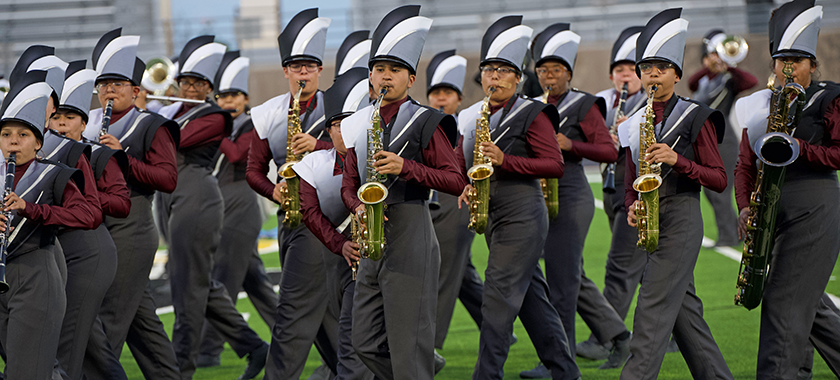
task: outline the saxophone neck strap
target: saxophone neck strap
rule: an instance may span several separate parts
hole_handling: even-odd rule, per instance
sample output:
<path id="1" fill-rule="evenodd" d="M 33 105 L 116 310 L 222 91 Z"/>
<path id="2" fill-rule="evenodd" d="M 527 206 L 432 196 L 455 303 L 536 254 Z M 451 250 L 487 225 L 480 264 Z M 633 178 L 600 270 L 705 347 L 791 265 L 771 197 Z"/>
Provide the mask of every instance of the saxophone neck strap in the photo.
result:
<path id="1" fill-rule="evenodd" d="M 390 120 L 382 129 L 382 136 L 383 150 L 387 151 L 389 149 L 390 145 L 391 132 L 399 113 L 399 107 L 396 113 L 392 116 Z M 407 128 L 408 126 L 404 126 Z M 381 119 L 381 114 L 380 117 Z"/>
<path id="2" fill-rule="evenodd" d="M 501 125 L 512 108 L 514 104 L 519 97 L 519 93 L 515 93 L 506 103 L 503 109 L 502 110 L 502 114 L 499 120 L 498 124 L 495 128 L 491 129 L 494 130 Z"/>
<path id="3" fill-rule="evenodd" d="M 317 91 L 307 102 L 305 113 L 304 117 L 300 125 L 304 128 L 307 126 L 307 122 L 315 106 L 317 94 Z"/>
<path id="4" fill-rule="evenodd" d="M 671 98 L 669 99 L 663 112 L 662 120 L 659 125 L 661 125 L 660 132 L 663 130 L 666 125 L 668 117 L 669 117 L 673 110 L 676 105 L 679 98 L 676 94 L 673 94 Z"/>

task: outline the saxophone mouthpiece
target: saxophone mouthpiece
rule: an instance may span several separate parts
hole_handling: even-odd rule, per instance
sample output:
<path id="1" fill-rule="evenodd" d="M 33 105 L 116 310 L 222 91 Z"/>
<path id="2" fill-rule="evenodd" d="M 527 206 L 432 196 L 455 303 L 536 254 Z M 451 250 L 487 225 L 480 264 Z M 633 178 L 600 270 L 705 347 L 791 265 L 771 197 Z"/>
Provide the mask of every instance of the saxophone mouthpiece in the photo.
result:
<path id="1" fill-rule="evenodd" d="M 306 81 L 304 80 L 300 80 L 297 82 L 300 89 L 301 89 L 305 88 L 306 84 Z"/>

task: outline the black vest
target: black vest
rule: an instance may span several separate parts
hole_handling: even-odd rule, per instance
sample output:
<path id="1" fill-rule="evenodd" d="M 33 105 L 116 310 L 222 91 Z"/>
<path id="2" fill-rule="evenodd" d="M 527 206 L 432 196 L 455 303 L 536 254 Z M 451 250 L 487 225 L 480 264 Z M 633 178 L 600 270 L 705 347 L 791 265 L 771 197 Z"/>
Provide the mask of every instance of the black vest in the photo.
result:
<path id="1" fill-rule="evenodd" d="M 162 127 L 168 129 L 177 150 L 180 139 L 180 129 L 177 123 L 156 113 L 134 109 L 117 122 L 111 125 L 110 132 L 119 139 L 125 154 L 138 160 L 143 161 L 147 152 L 150 148 L 157 130 Z M 155 190 L 128 175 L 125 176 L 126 181 L 132 197 L 142 195 L 150 199 Z"/>
<path id="2" fill-rule="evenodd" d="M 78 142 L 72 139 L 62 136 L 50 128 L 45 134 L 43 144 L 40 152 L 44 159 L 61 163 L 74 168 L 83 154 L 90 160 L 91 154 L 91 148 L 87 144 Z"/>
<path id="3" fill-rule="evenodd" d="M 682 97 L 678 97 L 664 125 L 661 122 L 655 126 L 657 142 L 666 144 L 671 147 L 675 152 L 692 161 L 696 160 L 693 145 L 707 119 L 714 124 L 717 134 L 718 144 L 722 141 L 725 130 L 725 121 L 721 112 L 693 100 Z M 659 189 L 659 198 L 664 198 L 675 194 L 700 191 L 701 185 L 687 176 L 677 172 L 669 165 L 661 164 L 661 173 L 663 182 Z M 632 130 L 636 133 L 630 142 L 637 168 L 638 168 L 638 130 Z M 640 109 L 628 122 L 631 127 L 637 129 L 644 114 L 645 109 Z"/>
<path id="4" fill-rule="evenodd" d="M 559 120 L 559 132 L 564 134 L 568 138 L 573 141 L 588 142 L 580 124 L 594 104 L 597 104 L 602 115 L 606 116 L 606 104 L 604 99 L 572 88 L 563 95 L 559 102 L 555 105 L 557 109 Z M 563 151 L 564 160 L 568 162 L 579 162 L 582 158 L 570 152 Z"/>
<path id="5" fill-rule="evenodd" d="M 826 133 L 826 125 L 824 117 L 826 110 L 836 98 L 840 96 L 840 85 L 830 82 L 813 83 L 806 90 L 806 106 L 802 113 L 800 121 L 794 132 L 793 136 L 813 145 L 826 146 L 830 145 L 830 141 Z M 836 176 L 836 171 L 832 168 L 810 165 L 805 159 L 798 159 L 789 165 L 785 175 L 786 180 L 796 180 L 806 178 L 823 178 Z"/>
<path id="6" fill-rule="evenodd" d="M 409 97 L 407 101 L 401 104 L 397 113 L 391 121 L 390 125 L 384 125 L 383 119 L 383 146 L 384 150 L 399 154 L 402 158 L 423 164 L 422 152 L 428 145 L 434 133 L 439 125 L 443 128 L 451 144 L 457 133 L 456 120 L 451 116 L 429 107 L 419 104 Z M 390 189 L 385 204 L 395 204 L 413 200 L 429 200 L 429 188 L 408 181 L 398 176 L 388 175 L 384 185 Z M 366 153 L 367 127 L 357 137 L 355 149 L 361 182 L 364 183 L 366 178 Z"/>
<path id="7" fill-rule="evenodd" d="M 129 174 L 129 170 L 128 155 L 122 150 L 115 150 L 94 142 L 88 142 L 92 150 L 91 151 L 90 163 L 92 168 L 95 179 L 99 180 L 104 172 L 105 168 L 112 156 L 115 159 L 123 174 L 124 178 L 128 178 Z"/>
<path id="8" fill-rule="evenodd" d="M 63 193 L 69 180 L 73 180 L 81 190 L 84 189 L 84 179 L 82 173 L 78 170 L 57 162 L 44 160 L 35 160 L 30 165 L 13 191 L 28 203 L 47 205 L 61 205 Z M 14 228 L 9 237 L 8 253 L 10 258 L 24 254 L 54 244 L 57 226 L 46 226 L 18 216 L 17 211 L 13 211 L 11 224 Z"/>
<path id="9" fill-rule="evenodd" d="M 247 159 L 241 162 L 231 164 L 224 154 L 218 151 L 214 159 L 215 166 L 214 169 L 214 174 L 217 178 L 220 186 L 224 184 L 245 180 L 246 179 Z M 244 134 L 254 129 L 254 126 L 250 116 L 245 112 L 233 120 L 233 130 L 229 140 L 235 141 Z"/>
<path id="10" fill-rule="evenodd" d="M 179 166 L 182 164 L 193 164 L 212 169 L 215 162 L 214 159 L 221 141 L 217 141 L 188 148 L 179 148 L 177 152 Z M 225 134 L 229 135 L 232 129 L 232 120 L 230 114 L 222 109 L 214 103 L 208 102 L 197 105 L 179 117 L 175 119 L 182 131 L 191 121 L 213 114 L 220 114 L 223 116 L 225 125 Z"/>
<path id="11" fill-rule="evenodd" d="M 727 72 L 716 75 L 712 80 L 706 76 L 701 79 L 698 85 L 698 89 L 693 95 L 694 100 L 710 107 L 721 111 L 726 116 L 728 116 L 737 95 L 734 90 L 734 84 L 731 74 Z"/>

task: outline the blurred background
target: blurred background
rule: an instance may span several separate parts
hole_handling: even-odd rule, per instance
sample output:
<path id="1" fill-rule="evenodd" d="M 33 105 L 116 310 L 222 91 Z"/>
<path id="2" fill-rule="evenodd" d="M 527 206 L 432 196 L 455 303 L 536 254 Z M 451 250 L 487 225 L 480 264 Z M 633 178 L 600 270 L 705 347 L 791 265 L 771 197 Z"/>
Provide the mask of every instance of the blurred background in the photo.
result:
<path id="1" fill-rule="evenodd" d="M 277 37 L 285 24 L 300 10 L 318 6 L 321 16 L 333 19 L 328 32 L 326 59 L 321 81 L 322 91 L 332 83 L 335 53 L 344 37 L 352 31 L 364 29 L 373 30 L 387 12 L 405 3 L 401 0 L 8 0 L 0 0 L 0 72 L 7 75 L 21 53 L 31 44 L 43 44 L 56 47 L 58 55 L 66 61 L 90 58 L 93 47 L 104 33 L 117 27 L 123 27 L 123 34 L 141 35 L 139 56 L 146 61 L 155 57 L 177 55 L 188 40 L 201 34 L 214 34 L 217 40 L 251 58 L 251 104 L 255 105 L 288 90 L 282 74 Z M 609 87 L 608 61 L 613 41 L 625 27 L 643 24 L 652 16 L 665 8 L 683 7 L 683 17 L 690 20 L 684 66 L 686 77 L 700 69 L 701 38 L 712 28 L 723 28 L 727 33 L 744 36 L 750 45 L 749 56 L 738 66 L 756 75 L 762 84 L 770 72 L 767 32 L 768 14 L 784 0 L 709 0 L 687 1 L 617 0 L 427 0 L 416 2 L 422 5 L 421 14 L 434 20 L 424 49 L 416 84 L 411 93 L 415 99 L 425 100 L 425 64 L 436 52 L 453 48 L 469 59 L 470 71 L 465 89 L 464 107 L 481 98 L 480 88 L 469 80 L 477 72 L 480 40 L 487 27 L 500 17 L 512 14 L 524 15 L 523 23 L 534 28 L 536 33 L 552 23 L 568 21 L 582 39 L 572 86 L 593 93 Z M 821 79 L 840 81 L 840 1 L 816 0 L 824 9 L 818 53 Z M 677 88 L 678 95 L 690 96 L 684 80 Z"/>

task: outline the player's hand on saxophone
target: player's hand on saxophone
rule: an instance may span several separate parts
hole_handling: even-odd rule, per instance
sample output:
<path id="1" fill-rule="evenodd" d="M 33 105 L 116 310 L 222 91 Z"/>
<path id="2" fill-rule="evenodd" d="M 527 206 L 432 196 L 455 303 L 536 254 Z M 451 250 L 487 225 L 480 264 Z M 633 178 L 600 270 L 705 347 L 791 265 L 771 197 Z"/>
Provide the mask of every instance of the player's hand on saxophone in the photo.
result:
<path id="1" fill-rule="evenodd" d="M 493 166 L 502 166 L 504 158 L 504 154 L 498 146 L 491 142 L 482 142 L 480 146 L 482 154 L 487 158 L 488 158 Z"/>
<path id="2" fill-rule="evenodd" d="M 306 133 L 299 133 L 294 135 L 292 139 L 292 149 L 295 155 L 299 155 L 305 153 L 311 152 L 315 150 L 317 139 L 313 136 Z"/>

